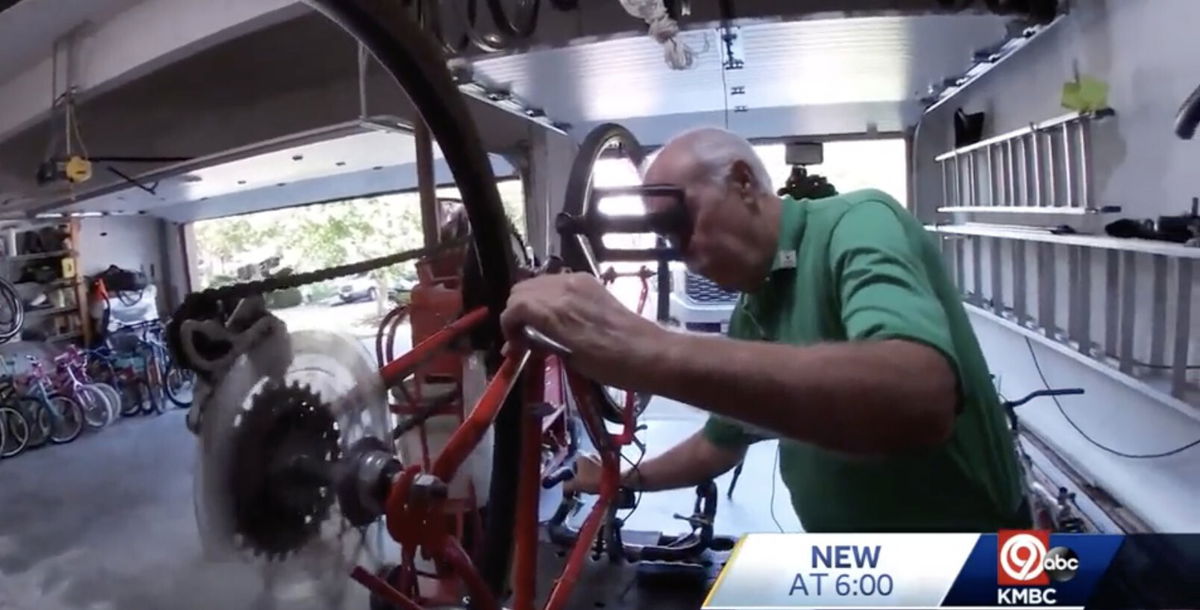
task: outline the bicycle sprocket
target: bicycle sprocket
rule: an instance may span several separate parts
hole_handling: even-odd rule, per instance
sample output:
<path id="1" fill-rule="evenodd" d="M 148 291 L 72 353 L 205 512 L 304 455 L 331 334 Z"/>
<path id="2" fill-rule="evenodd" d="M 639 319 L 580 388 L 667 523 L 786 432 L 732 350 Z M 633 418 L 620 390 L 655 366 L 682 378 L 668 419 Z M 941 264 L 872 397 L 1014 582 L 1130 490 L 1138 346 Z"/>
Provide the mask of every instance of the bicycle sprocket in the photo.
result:
<path id="1" fill-rule="evenodd" d="M 321 524 L 330 517 L 334 494 L 332 490 L 332 469 L 341 456 L 338 425 L 330 406 L 308 387 L 295 382 L 286 385 L 269 381 L 250 401 L 249 407 L 234 419 L 230 440 L 235 467 L 229 470 L 234 536 L 242 547 L 271 559 L 278 559 L 302 547 L 319 533 Z"/>

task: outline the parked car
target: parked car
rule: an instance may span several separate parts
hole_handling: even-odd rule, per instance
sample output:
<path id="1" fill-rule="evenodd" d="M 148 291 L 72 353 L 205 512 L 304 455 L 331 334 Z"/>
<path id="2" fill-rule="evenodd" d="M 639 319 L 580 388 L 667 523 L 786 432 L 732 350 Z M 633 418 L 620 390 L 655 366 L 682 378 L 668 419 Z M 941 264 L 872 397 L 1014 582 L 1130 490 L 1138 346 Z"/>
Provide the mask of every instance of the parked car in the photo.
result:
<path id="1" fill-rule="evenodd" d="M 401 277 L 396 280 L 389 289 L 389 298 L 396 303 L 405 304 L 408 302 L 412 290 L 417 282 Z"/>
<path id="2" fill-rule="evenodd" d="M 724 290 L 707 278 L 682 268 L 672 270 L 669 310 L 670 319 L 686 330 L 697 332 L 726 333 L 730 319 L 740 293 Z"/>
<path id="3" fill-rule="evenodd" d="M 338 296 L 343 303 L 348 303 L 365 300 L 375 300 L 378 295 L 378 289 L 376 280 L 370 276 L 365 275 L 361 276 L 356 276 L 344 279 L 341 283 L 338 290 Z"/>

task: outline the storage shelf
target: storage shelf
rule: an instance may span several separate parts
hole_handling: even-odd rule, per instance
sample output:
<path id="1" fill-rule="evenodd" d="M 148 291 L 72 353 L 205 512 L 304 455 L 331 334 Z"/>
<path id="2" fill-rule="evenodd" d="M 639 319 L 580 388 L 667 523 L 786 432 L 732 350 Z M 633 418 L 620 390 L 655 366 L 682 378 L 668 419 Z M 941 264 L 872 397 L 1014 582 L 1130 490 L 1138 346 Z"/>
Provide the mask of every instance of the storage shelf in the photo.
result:
<path id="1" fill-rule="evenodd" d="M 1044 228 L 967 223 L 952 225 L 926 225 L 927 230 L 941 234 L 988 237 L 1088 247 L 1092 248 L 1138 252 L 1177 258 L 1200 259 L 1200 247 L 1186 246 L 1182 244 L 1143 239 L 1079 234 L 1055 234 Z"/>
<path id="2" fill-rule="evenodd" d="M 76 313 L 79 311 L 79 307 L 75 305 L 66 306 L 49 308 L 42 308 L 26 309 L 25 314 L 27 318 L 33 316 L 48 316 L 59 315 L 69 313 Z"/>
<path id="3" fill-rule="evenodd" d="M 1104 211 L 1096 208 L 1041 207 L 1031 206 L 981 206 L 975 207 L 965 206 L 938 207 L 937 212 L 948 213 L 1010 213 L 1064 215 L 1081 215 L 1102 213 Z"/>
<path id="4" fill-rule="evenodd" d="M 74 339 L 82 337 L 82 332 L 78 330 L 51 336 L 46 339 L 47 342 L 54 342 Z"/>
<path id="5" fill-rule="evenodd" d="M 75 256 L 74 250 L 60 250 L 56 251 L 39 253 L 23 254 L 5 257 L 4 260 L 10 262 L 21 262 L 52 258 L 59 258 Z"/>

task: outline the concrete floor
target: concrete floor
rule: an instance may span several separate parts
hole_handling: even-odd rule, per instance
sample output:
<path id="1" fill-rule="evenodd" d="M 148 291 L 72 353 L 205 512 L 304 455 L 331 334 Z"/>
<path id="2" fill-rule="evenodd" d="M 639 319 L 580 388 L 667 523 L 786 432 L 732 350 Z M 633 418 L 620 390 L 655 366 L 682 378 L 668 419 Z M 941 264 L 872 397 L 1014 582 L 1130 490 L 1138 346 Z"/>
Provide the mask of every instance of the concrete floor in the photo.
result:
<path id="1" fill-rule="evenodd" d="M 314 598 L 310 588 L 275 588 L 274 596 L 265 593 L 263 569 L 237 561 L 210 562 L 202 555 L 192 508 L 192 473 L 195 457 L 195 440 L 184 428 L 184 411 L 174 411 L 158 417 L 137 417 L 124 420 L 98 433 L 88 433 L 69 445 L 46 447 L 0 463 L 0 610 L 35 610 L 258 609 L 294 610 L 335 607 Z M 775 530 L 768 500 L 774 478 L 775 444 L 753 447 L 733 501 L 721 497 L 717 525 L 719 533 Z M 654 454 L 699 428 L 703 415 L 684 405 L 658 400 L 648 408 L 648 430 L 642 433 Z M 691 513 L 692 491 L 647 494 L 628 523 L 630 528 L 680 532 L 682 523 L 671 518 L 673 513 Z M 784 489 L 776 479 L 775 514 L 784 528 L 794 532 L 798 528 Z M 349 586 L 341 607 L 366 610 L 366 595 L 356 586 Z M 723 493 L 729 475 L 720 482 Z"/>

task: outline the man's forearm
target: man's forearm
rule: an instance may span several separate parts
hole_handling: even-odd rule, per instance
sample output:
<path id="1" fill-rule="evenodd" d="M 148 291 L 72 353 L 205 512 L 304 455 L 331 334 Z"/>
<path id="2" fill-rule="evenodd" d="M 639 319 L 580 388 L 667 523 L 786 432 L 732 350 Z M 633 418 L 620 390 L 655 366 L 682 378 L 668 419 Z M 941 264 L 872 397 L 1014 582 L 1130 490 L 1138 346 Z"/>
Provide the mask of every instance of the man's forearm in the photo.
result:
<path id="1" fill-rule="evenodd" d="M 952 427 L 956 397 L 955 376 L 945 358 L 931 347 L 908 341 L 894 340 L 833 343 L 802 347 L 666 332 L 647 348 L 655 365 L 637 376 L 635 389 L 673 398 L 789 437 L 839 451 L 862 454 L 881 454 L 937 444 L 948 437 Z"/>
<path id="2" fill-rule="evenodd" d="M 694 486 L 727 472 L 743 459 L 745 451 L 730 450 L 715 446 L 704 437 L 702 431 L 697 433 L 660 455 L 646 460 L 635 469 L 631 468 L 623 473 L 622 486 L 641 491 L 657 491 L 682 488 Z"/>

